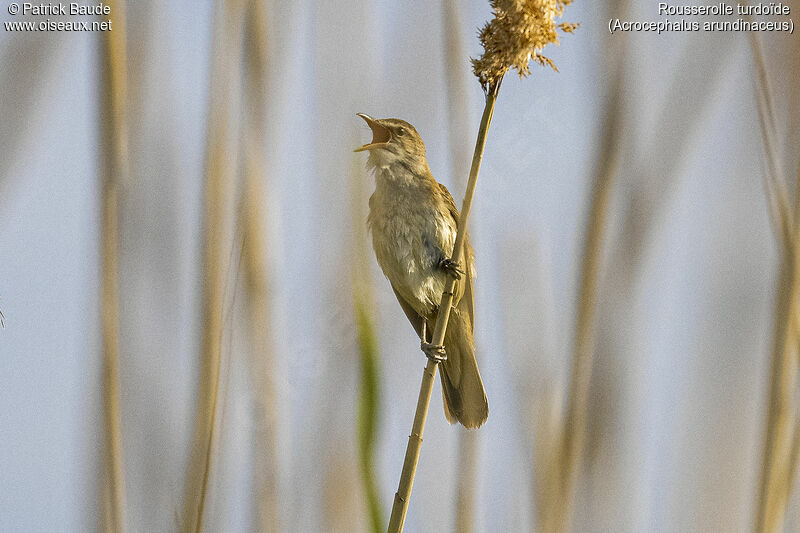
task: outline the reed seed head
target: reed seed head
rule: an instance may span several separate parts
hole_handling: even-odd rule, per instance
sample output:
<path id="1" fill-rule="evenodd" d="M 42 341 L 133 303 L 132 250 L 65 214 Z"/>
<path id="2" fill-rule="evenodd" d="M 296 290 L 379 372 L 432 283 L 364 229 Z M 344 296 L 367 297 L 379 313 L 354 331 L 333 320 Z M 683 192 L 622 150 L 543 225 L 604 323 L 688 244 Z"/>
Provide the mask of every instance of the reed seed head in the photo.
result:
<path id="1" fill-rule="evenodd" d="M 479 33 L 479 39 L 484 49 L 483 55 L 477 59 L 472 58 L 473 72 L 478 78 L 485 91 L 490 91 L 499 84 L 506 72 L 512 67 L 516 69 L 522 79 L 530 74 L 529 64 L 531 60 L 543 66 L 549 66 L 557 71 L 555 64 L 540 52 L 550 43 L 558 43 L 558 29 L 566 33 L 572 33 L 580 25 L 573 23 L 556 24 L 555 19 L 561 17 L 565 6 L 570 4 L 573 0 L 490 0 L 494 18 L 483 26 Z"/>

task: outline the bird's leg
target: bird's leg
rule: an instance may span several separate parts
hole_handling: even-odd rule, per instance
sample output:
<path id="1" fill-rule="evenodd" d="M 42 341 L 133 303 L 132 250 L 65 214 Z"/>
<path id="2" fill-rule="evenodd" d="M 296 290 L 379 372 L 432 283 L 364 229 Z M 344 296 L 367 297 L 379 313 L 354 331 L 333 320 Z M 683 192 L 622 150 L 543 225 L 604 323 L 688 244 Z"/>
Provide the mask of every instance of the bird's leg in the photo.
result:
<path id="1" fill-rule="evenodd" d="M 465 275 L 465 271 L 461 268 L 461 264 L 448 258 L 444 258 L 439 261 L 439 266 L 449 273 L 452 276 L 456 279 L 461 279 L 462 276 Z"/>
<path id="2" fill-rule="evenodd" d="M 447 359 L 447 355 L 443 345 L 435 345 L 427 342 L 427 322 L 425 319 L 422 324 L 421 341 L 420 345 L 421 349 L 429 359 L 433 360 L 440 363 L 445 361 Z"/>

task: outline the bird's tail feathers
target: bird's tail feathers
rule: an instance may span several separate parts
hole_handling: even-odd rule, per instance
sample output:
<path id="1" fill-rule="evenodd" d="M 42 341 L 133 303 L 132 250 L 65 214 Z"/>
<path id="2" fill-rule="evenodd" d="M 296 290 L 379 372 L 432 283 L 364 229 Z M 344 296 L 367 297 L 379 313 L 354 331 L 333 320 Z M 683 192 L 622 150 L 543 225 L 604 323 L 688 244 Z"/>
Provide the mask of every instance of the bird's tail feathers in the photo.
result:
<path id="1" fill-rule="evenodd" d="M 441 366 L 441 377 L 445 416 L 450 423 L 459 422 L 467 428 L 478 428 L 488 419 L 488 402 L 477 364 L 471 325 L 466 314 L 454 308 L 451 312 L 447 329 L 445 333 L 444 345 L 447 353 L 447 359 Z"/>

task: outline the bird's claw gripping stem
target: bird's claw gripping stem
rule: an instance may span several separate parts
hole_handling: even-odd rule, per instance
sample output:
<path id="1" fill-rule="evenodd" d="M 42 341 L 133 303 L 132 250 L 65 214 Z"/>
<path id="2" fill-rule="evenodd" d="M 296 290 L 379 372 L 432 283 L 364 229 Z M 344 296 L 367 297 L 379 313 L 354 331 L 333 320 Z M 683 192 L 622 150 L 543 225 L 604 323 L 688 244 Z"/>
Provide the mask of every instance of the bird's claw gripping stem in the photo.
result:
<path id="1" fill-rule="evenodd" d="M 455 279 L 460 280 L 463 275 L 465 275 L 465 271 L 461 268 L 461 264 L 448 258 L 443 258 L 445 259 L 440 260 L 439 265 L 442 268 L 455 278 Z"/>
<path id="2" fill-rule="evenodd" d="M 441 363 L 447 360 L 447 355 L 445 349 L 443 345 L 437 345 L 429 343 L 423 341 L 420 346 L 422 350 L 428 358 L 436 362 Z"/>
<path id="3" fill-rule="evenodd" d="M 427 321 L 422 321 L 422 328 L 420 333 L 421 339 L 420 349 L 425 353 L 426 357 L 436 362 L 441 363 L 447 359 L 447 355 L 443 345 L 438 345 L 427 342 Z"/>

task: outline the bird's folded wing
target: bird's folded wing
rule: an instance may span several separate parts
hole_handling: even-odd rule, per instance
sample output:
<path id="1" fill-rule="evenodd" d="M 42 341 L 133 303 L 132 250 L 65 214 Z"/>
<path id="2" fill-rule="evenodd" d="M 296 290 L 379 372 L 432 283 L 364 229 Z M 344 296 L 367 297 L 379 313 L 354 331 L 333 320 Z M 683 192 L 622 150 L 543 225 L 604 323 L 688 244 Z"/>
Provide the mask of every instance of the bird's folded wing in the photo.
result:
<path id="1" fill-rule="evenodd" d="M 406 300 L 402 297 L 392 283 L 393 290 L 402 308 L 421 340 L 425 341 L 426 339 L 421 339 L 423 319 Z M 427 334 L 432 336 L 432 331 Z"/>
<path id="2" fill-rule="evenodd" d="M 473 285 L 474 253 L 469 241 L 468 234 L 464 244 L 465 252 L 464 256 L 469 258 L 465 263 L 465 275 L 460 283 L 463 283 L 464 289 L 462 297 L 458 304 L 459 309 L 466 312 L 469 319 L 471 330 L 474 335 L 474 298 Z"/>
<path id="3" fill-rule="evenodd" d="M 462 262 L 464 266 L 465 274 L 457 285 L 456 292 L 454 296 L 454 305 L 468 314 L 470 324 L 474 333 L 474 297 L 473 288 L 474 266 L 474 251 L 470 243 L 469 235 L 467 233 L 464 240 L 464 250 Z M 447 206 L 451 216 L 455 223 L 456 227 L 458 227 L 460 215 L 457 207 L 451 195 L 446 187 L 442 184 L 438 183 L 439 188 L 441 195 Z"/>

